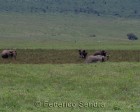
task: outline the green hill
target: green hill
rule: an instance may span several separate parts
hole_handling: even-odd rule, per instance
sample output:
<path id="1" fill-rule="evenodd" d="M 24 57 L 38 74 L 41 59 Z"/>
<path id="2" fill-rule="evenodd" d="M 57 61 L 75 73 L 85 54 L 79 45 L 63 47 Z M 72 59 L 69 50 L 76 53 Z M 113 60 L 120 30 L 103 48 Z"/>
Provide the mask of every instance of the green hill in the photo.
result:
<path id="1" fill-rule="evenodd" d="M 140 1 L 138 0 L 0 0 L 0 12 L 6 12 L 4 11 L 11 12 L 18 12 L 39 13 L 45 13 L 50 12 L 57 13 L 77 13 L 75 14 L 82 13 L 86 13 L 100 16 L 101 15 L 107 15 L 123 17 L 140 17 L 140 6 L 139 8 Z"/>

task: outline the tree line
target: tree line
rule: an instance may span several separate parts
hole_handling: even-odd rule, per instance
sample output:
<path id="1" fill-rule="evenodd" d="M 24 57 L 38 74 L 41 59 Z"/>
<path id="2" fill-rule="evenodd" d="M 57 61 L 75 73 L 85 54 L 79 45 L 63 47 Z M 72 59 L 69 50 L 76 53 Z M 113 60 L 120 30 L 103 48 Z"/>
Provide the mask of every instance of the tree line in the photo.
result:
<path id="1" fill-rule="evenodd" d="M 125 16 L 140 16 L 140 6 L 139 8 L 140 1 L 136 0 L 115 0 L 0 0 L 0 11 L 15 12 L 20 12 L 39 13 L 56 12 L 63 13 L 67 13 L 69 12 L 79 14 L 77 13 L 81 13 L 94 14 L 99 16 L 102 15 L 107 15 L 120 16 L 118 17 Z"/>

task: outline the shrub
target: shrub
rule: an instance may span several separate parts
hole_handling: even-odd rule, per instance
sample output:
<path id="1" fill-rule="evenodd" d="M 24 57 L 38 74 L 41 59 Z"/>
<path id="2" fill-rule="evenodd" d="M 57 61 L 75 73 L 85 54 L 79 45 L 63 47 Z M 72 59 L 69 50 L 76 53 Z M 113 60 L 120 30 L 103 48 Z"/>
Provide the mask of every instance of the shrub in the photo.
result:
<path id="1" fill-rule="evenodd" d="M 95 34 L 91 34 L 90 37 L 96 37 L 96 35 Z"/>
<path id="2" fill-rule="evenodd" d="M 127 36 L 129 40 L 138 40 L 138 38 L 135 34 L 131 33 L 128 33 Z"/>

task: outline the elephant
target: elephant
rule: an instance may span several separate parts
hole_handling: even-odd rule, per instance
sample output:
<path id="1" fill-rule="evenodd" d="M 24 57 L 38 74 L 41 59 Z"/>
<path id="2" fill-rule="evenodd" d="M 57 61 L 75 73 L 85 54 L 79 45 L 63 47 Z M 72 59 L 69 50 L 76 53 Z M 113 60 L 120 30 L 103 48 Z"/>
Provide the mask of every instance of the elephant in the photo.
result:
<path id="1" fill-rule="evenodd" d="M 17 54 L 16 50 L 3 50 L 1 54 L 1 57 L 4 59 L 11 58 L 15 57 L 13 58 L 16 59 Z"/>
<path id="2" fill-rule="evenodd" d="M 109 56 L 96 55 L 96 56 L 91 55 L 87 57 L 85 61 L 87 63 L 91 63 L 94 62 L 92 63 L 96 62 L 94 63 L 99 62 L 104 62 L 109 59 Z"/>
<path id="3" fill-rule="evenodd" d="M 86 58 L 87 54 L 87 53 L 84 49 L 83 51 L 79 50 L 79 57 L 82 58 Z"/>
<path id="4" fill-rule="evenodd" d="M 107 52 L 103 50 L 99 51 L 97 51 L 93 54 L 94 56 L 98 55 L 107 56 Z"/>

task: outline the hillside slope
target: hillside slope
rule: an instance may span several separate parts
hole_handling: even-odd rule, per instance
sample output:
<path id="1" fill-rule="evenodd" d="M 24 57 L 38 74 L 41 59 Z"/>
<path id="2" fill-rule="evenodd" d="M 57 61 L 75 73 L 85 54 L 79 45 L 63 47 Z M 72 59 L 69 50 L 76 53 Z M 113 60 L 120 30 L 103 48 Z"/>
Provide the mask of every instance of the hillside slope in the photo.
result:
<path id="1" fill-rule="evenodd" d="M 138 0 L 0 0 L 0 12 L 6 12 L 4 11 L 11 12 L 18 12 L 39 13 L 55 12 L 64 13 L 70 13 L 68 12 L 75 13 L 86 13 L 100 16 L 101 15 L 107 15 L 123 17 L 140 17 L 140 6 L 139 8 L 140 1 Z"/>

